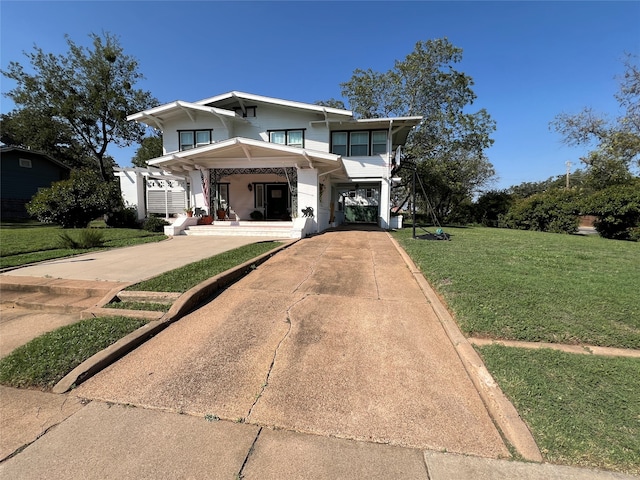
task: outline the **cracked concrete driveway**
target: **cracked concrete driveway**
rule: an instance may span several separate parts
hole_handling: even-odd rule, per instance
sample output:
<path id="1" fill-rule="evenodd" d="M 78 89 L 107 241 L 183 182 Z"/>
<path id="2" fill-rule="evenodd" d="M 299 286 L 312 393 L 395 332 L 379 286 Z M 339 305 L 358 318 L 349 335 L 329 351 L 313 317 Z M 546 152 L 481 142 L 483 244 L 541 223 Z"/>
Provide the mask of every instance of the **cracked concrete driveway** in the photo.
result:
<path id="1" fill-rule="evenodd" d="M 358 230 L 329 232 L 303 240 L 281 252 L 205 306 L 188 315 L 104 371 L 76 388 L 75 396 L 201 416 L 209 415 L 245 423 L 313 434 L 490 457 L 509 456 L 508 451 L 438 319 L 386 232 Z"/>

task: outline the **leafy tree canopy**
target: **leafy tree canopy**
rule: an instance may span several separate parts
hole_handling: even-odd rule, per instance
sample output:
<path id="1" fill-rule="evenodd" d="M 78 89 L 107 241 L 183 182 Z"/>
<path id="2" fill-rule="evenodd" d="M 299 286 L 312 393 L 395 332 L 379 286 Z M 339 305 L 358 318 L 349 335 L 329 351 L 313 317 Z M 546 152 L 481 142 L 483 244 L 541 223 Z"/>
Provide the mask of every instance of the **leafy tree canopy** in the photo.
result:
<path id="1" fill-rule="evenodd" d="M 15 81 L 18 85 L 6 94 L 18 106 L 18 112 L 26 110 L 35 118 L 39 117 L 64 126 L 64 134 L 85 150 L 98 165 L 103 179 L 112 178 L 107 151 L 109 145 L 128 146 L 143 139 L 145 131 L 143 126 L 126 120 L 127 114 L 142 110 L 158 103 L 150 93 L 133 87 L 143 76 L 138 69 L 138 62 L 132 57 L 125 55 L 117 37 L 106 32 L 102 37 L 91 33 L 92 49 L 78 45 L 66 36 L 69 51 L 63 55 L 48 54 L 35 45 L 33 52 L 25 54 L 34 73 L 30 73 L 19 63 L 12 60 L 3 75 Z"/>
<path id="2" fill-rule="evenodd" d="M 467 110 L 476 98 L 472 78 L 454 68 L 462 60 L 462 50 L 452 45 L 446 38 L 417 42 L 414 50 L 387 72 L 357 69 L 350 80 L 342 84 L 342 95 L 347 99 L 355 115 L 361 118 L 374 118 L 400 116 L 423 116 L 423 120 L 408 139 L 406 152 L 419 164 L 419 172 L 437 215 L 442 219 L 450 215 L 455 208 L 471 198 L 477 189 L 488 184 L 496 172 L 482 151 L 494 143 L 490 136 L 495 129 L 495 123 L 484 108 L 472 113 Z"/>
<path id="3" fill-rule="evenodd" d="M 620 84 L 620 90 L 615 96 L 623 113 L 614 120 L 610 120 L 588 108 L 577 114 L 559 114 L 551 123 L 551 127 L 561 134 L 565 143 L 571 146 L 585 145 L 594 148 L 587 155 L 580 159 L 587 167 L 587 184 L 596 191 L 611 185 L 621 185 L 630 183 L 633 179 L 632 168 L 640 166 L 640 70 L 635 56 L 628 55 L 624 62 L 625 72 Z"/>
<path id="4" fill-rule="evenodd" d="M 132 160 L 132 165 L 139 167 L 147 167 L 148 161 L 157 157 L 162 156 L 163 152 L 162 135 L 152 135 L 142 139 L 140 146 L 137 150 Z"/>

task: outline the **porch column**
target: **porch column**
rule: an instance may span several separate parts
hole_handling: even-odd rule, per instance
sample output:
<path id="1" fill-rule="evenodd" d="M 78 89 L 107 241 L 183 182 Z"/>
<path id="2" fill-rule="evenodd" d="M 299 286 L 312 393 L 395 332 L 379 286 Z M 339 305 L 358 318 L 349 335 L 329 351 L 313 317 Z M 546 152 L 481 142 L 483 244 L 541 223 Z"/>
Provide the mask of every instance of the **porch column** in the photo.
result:
<path id="1" fill-rule="evenodd" d="M 318 227 L 319 200 L 318 189 L 318 170 L 310 168 L 298 169 L 298 194 L 297 217 L 305 220 L 306 224 L 304 229 L 305 233 L 318 233 Z M 309 217 L 303 217 L 303 211 L 310 207 L 313 209 L 313 218 Z"/>
<path id="2" fill-rule="evenodd" d="M 381 228 L 388 229 L 390 228 L 390 209 L 391 201 L 390 203 L 391 182 L 390 178 L 382 178 L 380 184 L 380 219 L 380 224 Z"/>

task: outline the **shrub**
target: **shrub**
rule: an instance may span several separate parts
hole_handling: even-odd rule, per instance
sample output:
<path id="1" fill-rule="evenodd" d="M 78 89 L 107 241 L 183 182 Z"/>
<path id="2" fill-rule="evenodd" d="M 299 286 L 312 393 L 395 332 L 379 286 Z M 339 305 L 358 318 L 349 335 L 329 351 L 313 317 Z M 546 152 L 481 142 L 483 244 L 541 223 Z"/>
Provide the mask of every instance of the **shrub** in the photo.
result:
<path id="1" fill-rule="evenodd" d="M 61 248 L 70 249 L 85 249 L 99 247 L 103 245 L 104 241 L 104 236 L 102 231 L 95 229 L 83 229 L 78 232 L 77 239 L 73 238 L 69 232 L 64 232 L 59 235 L 59 243 Z"/>
<path id="2" fill-rule="evenodd" d="M 161 218 L 152 216 L 146 219 L 143 224 L 142 228 L 147 231 L 154 232 L 163 232 L 164 227 L 171 224 L 165 220 Z"/>
<path id="3" fill-rule="evenodd" d="M 116 207 L 106 215 L 105 222 L 109 227 L 118 228 L 140 228 L 140 223 L 137 217 L 137 210 L 135 206 L 119 206 L 121 207 Z"/>
<path id="4" fill-rule="evenodd" d="M 574 233 L 578 231 L 580 209 L 577 192 L 570 190 L 549 190 L 517 201 L 506 214 L 500 217 L 500 226 L 509 228 L 557 233 Z"/>
<path id="5" fill-rule="evenodd" d="M 611 186 L 595 193 L 585 200 L 584 212 L 598 217 L 594 224 L 595 230 L 604 238 L 638 241 L 640 236 L 640 180 L 631 185 L 619 185 Z"/>
<path id="6" fill-rule="evenodd" d="M 479 197 L 474 205 L 475 222 L 488 227 L 498 227 L 500 216 L 506 214 L 514 203 L 514 197 L 505 190 L 492 190 L 486 192 Z"/>
<path id="7" fill-rule="evenodd" d="M 111 200 L 118 189 L 114 182 L 104 182 L 96 171 L 88 169 L 73 170 L 69 179 L 53 183 L 51 187 L 40 191 L 34 195 L 31 201 L 25 205 L 28 213 L 43 223 L 53 223 L 58 224 L 65 228 L 84 228 L 93 220 L 105 214 L 109 209 Z"/>

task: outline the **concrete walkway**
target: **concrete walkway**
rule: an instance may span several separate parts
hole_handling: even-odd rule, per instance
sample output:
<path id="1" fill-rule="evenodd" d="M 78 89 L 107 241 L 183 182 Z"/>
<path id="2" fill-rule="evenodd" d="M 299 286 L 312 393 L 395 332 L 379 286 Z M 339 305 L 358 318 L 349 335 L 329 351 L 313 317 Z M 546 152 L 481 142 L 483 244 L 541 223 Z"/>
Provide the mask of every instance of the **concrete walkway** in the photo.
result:
<path id="1" fill-rule="evenodd" d="M 2 432 L 10 419 L 22 415 L 40 428 L 41 437 L 0 465 L 1 478 L 285 478 L 326 479 L 330 478 L 503 479 L 619 479 L 632 477 L 607 472 L 504 460 L 510 455 L 494 422 L 501 424 L 487 399 L 478 392 L 478 379 L 469 377 L 482 370 L 470 368 L 439 317 L 434 306 L 387 232 L 341 230 L 301 240 L 273 257 L 205 306 L 178 321 L 116 363 L 64 396 L 1 388 Z M 33 404 L 27 399 L 41 397 Z"/>

